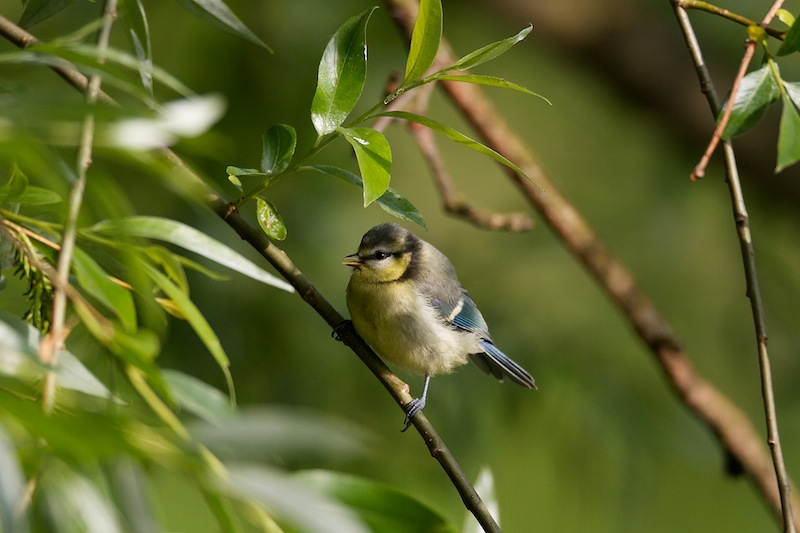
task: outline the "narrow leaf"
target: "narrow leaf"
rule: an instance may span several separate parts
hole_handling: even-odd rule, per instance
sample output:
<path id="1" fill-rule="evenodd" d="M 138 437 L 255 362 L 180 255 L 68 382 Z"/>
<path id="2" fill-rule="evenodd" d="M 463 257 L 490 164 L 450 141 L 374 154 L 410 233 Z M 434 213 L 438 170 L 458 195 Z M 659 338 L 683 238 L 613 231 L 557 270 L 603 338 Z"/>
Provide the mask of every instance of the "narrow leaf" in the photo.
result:
<path id="1" fill-rule="evenodd" d="M 214 358 L 225 377 L 231 398 L 235 398 L 234 386 L 230 370 L 230 362 L 218 337 L 200 311 L 184 292 L 166 276 L 150 265 L 145 264 L 146 271 L 155 283 L 181 310 L 187 321 Z"/>
<path id="2" fill-rule="evenodd" d="M 13 441 L 6 434 L 3 428 L 0 424 L 0 471 L 4 473 L 0 478 L 0 531 L 7 532 L 25 533 L 29 531 L 27 519 L 28 513 L 19 511 L 20 503 L 26 499 L 26 480 L 17 456 Z"/>
<path id="3" fill-rule="evenodd" d="M 164 379 L 172 391 L 175 399 L 182 408 L 209 422 L 217 422 L 226 418 L 233 414 L 233 408 L 228 398 L 219 390 L 190 375 L 174 370 L 164 369 L 163 374 Z"/>
<path id="4" fill-rule="evenodd" d="M 171 243 L 196 253 L 263 283 L 291 292 L 295 290 L 289 284 L 265 271 L 227 246 L 203 233 L 191 227 L 177 221 L 156 217 L 136 216 L 117 219 L 108 219 L 93 226 L 88 230 L 115 236 L 123 236 L 155 239 Z"/>
<path id="5" fill-rule="evenodd" d="M 105 307 L 115 313 L 125 328 L 130 331 L 134 331 L 137 326 L 136 312 L 131 292 L 113 281 L 104 269 L 90 256 L 80 248 L 74 248 L 73 265 L 78 284 L 92 296 L 102 303 Z"/>
<path id="6" fill-rule="evenodd" d="M 261 168 L 264 173 L 269 176 L 274 176 L 279 174 L 286 170 L 295 152 L 297 139 L 295 129 L 289 125 L 279 124 L 271 127 L 262 138 L 262 157 Z"/>
<path id="7" fill-rule="evenodd" d="M 319 65 L 317 85 L 312 104 L 311 113 L 312 123 L 320 137 L 333 132 L 341 125 L 352 110 L 360 97 L 366 78 L 367 47 L 366 42 L 366 29 L 369 20 L 376 6 L 345 22 L 328 42 Z"/>
<path id="8" fill-rule="evenodd" d="M 518 173 L 520 176 L 527 177 L 524 171 L 512 162 L 494 150 L 447 126 L 439 122 L 424 116 L 404 111 L 389 111 L 378 114 L 378 116 L 388 116 L 413 121 L 445 135 L 449 138 L 475 151 L 491 158 Z"/>
<path id="9" fill-rule="evenodd" d="M 470 53 L 456 61 L 452 66 L 445 70 L 467 70 L 498 57 L 507 51 L 516 44 L 525 39 L 532 30 L 534 26 L 530 25 L 511 37 L 492 43 Z"/>
<path id="10" fill-rule="evenodd" d="M 19 24 L 23 28 L 29 28 L 77 2 L 79 0 L 28 0 L 27 2 L 23 2 L 24 8 Z"/>
<path id="11" fill-rule="evenodd" d="M 128 36 L 131 46 L 142 65 L 139 71 L 141 82 L 146 91 L 152 95 L 153 91 L 153 76 L 152 72 L 153 60 L 149 27 L 147 19 L 146 12 L 141 0 L 129 0 L 121 3 L 121 11 L 124 15 L 122 21 L 126 27 Z"/>
<path id="12" fill-rule="evenodd" d="M 265 49 L 271 53 L 271 48 L 255 35 L 230 9 L 222 0 L 177 0 L 180 5 L 199 18 L 210 25 L 216 28 L 244 39 Z"/>
<path id="13" fill-rule="evenodd" d="M 800 115 L 797 108 L 788 95 L 784 94 L 782 101 L 783 105 L 779 130 L 778 148 L 776 173 L 800 161 Z"/>
<path id="14" fill-rule="evenodd" d="M 257 219 L 260 226 L 267 236 L 271 239 L 280 241 L 285 239 L 287 235 L 287 231 L 282 218 L 272 203 L 259 197 L 257 200 Z"/>
<path id="15" fill-rule="evenodd" d="M 777 52 L 777 56 L 783 56 L 800 50 L 800 26 L 794 20 L 786 33 L 783 41 Z"/>
<path id="16" fill-rule="evenodd" d="M 353 147 L 364 184 L 364 206 L 367 206 L 381 196 L 387 189 L 390 181 L 392 156 L 390 146 L 383 134 L 371 128 L 339 128 L 345 138 Z"/>
<path id="17" fill-rule="evenodd" d="M 471 83 L 476 84 L 496 87 L 514 90 L 540 98 L 549 104 L 552 105 L 548 99 L 541 95 L 531 91 L 523 86 L 514 83 L 499 77 L 483 75 L 459 75 L 442 73 L 444 74 L 436 74 L 431 77 L 431 81 L 442 80 Z"/>
<path id="18" fill-rule="evenodd" d="M 441 514 L 418 499 L 391 488 L 386 487 L 372 481 L 347 474 L 336 473 L 331 471 L 316 470 L 300 472 L 296 478 L 305 485 L 318 490 L 342 503 L 359 515 L 372 531 L 390 531 L 394 532 L 417 531 L 434 531 L 444 533 L 454 533 L 458 530 Z"/>
<path id="19" fill-rule="evenodd" d="M 418 224 L 423 227 L 426 227 L 426 223 L 422 215 L 412 203 L 401 195 L 393 187 L 388 187 L 384 194 L 379 197 L 376 202 L 383 210 L 392 215 Z M 363 182 L 360 177 L 347 170 L 338 167 L 327 165 L 311 165 L 305 168 L 321 172 L 336 177 L 353 184 L 363 189 Z"/>
<path id="20" fill-rule="evenodd" d="M 258 169 L 244 168 L 232 166 L 228 166 L 226 169 L 227 174 L 230 175 L 239 177 L 244 176 L 257 176 L 264 177 L 265 173 Z"/>
<path id="21" fill-rule="evenodd" d="M 733 109 L 729 121 L 722 134 L 722 138 L 726 140 L 746 132 L 756 124 L 764 114 L 768 106 L 778 99 L 780 92 L 778 83 L 775 79 L 769 66 L 765 65 L 761 68 L 746 75 L 742 80 L 735 97 Z"/>
<path id="22" fill-rule="evenodd" d="M 421 0 L 412 35 L 409 53 L 406 66 L 404 79 L 401 86 L 420 78 L 432 64 L 438 51 L 442 33 L 442 22 L 443 18 L 441 0 Z"/>

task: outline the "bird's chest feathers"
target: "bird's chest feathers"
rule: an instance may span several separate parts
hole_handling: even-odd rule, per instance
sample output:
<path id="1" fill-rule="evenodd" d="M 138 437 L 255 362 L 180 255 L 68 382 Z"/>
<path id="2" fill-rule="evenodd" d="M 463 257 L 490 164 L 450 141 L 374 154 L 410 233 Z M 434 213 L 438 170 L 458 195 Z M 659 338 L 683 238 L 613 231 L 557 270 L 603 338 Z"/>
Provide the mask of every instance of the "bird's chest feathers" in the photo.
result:
<path id="1" fill-rule="evenodd" d="M 421 294 L 405 281 L 397 281 L 389 283 L 360 285 L 355 288 L 351 282 L 347 290 L 348 307 L 356 331 L 381 356 L 396 364 L 417 372 L 435 375 L 448 372 L 466 362 L 468 353 L 474 353 L 477 340 L 473 335 L 458 331 L 447 325 L 440 315 Z"/>

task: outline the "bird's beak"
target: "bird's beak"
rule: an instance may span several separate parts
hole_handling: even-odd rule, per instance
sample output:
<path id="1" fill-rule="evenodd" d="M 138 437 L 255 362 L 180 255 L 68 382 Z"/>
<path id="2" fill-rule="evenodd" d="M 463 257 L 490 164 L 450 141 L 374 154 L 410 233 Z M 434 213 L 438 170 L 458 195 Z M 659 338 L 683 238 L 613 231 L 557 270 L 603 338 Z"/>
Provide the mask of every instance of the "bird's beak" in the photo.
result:
<path id="1" fill-rule="evenodd" d="M 355 268 L 359 268 L 365 265 L 357 253 L 355 253 L 345 257 L 342 264 L 348 266 Z"/>

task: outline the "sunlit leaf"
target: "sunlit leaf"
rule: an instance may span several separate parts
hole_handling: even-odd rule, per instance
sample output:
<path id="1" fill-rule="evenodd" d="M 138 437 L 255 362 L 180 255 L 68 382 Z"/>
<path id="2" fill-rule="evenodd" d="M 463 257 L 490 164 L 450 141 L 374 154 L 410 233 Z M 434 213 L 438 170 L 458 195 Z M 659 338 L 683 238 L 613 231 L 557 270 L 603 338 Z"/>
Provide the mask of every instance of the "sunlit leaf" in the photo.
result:
<path id="1" fill-rule="evenodd" d="M 333 132 L 341 125 L 352 110 L 360 97 L 366 78 L 367 49 L 366 40 L 366 30 L 369 19 L 376 8 L 373 7 L 345 22 L 328 42 L 319 65 L 317 85 L 312 104 L 311 113 L 312 123 L 320 137 Z"/>
<path id="2" fill-rule="evenodd" d="M 226 169 L 227 174 L 230 175 L 239 177 L 244 176 L 258 176 L 263 177 L 267 175 L 260 170 L 256 169 L 248 168 L 244 168 L 232 166 L 228 166 Z"/>
<path id="3" fill-rule="evenodd" d="M 180 5 L 199 18 L 214 27 L 249 41 L 271 52 L 271 48 L 255 35 L 230 9 L 222 0 L 177 0 Z"/>
<path id="4" fill-rule="evenodd" d="M 483 75 L 460 75 L 443 73 L 432 76 L 431 80 L 441 80 L 463 82 L 483 85 L 514 90 L 540 98 L 549 104 L 552 104 L 548 99 L 543 96 L 531 91 L 525 87 L 499 77 Z"/>
<path id="5" fill-rule="evenodd" d="M 269 176 L 274 176 L 283 172 L 288 166 L 295 152 L 297 139 L 295 129 L 289 125 L 279 124 L 271 127 L 262 138 L 262 157 L 261 168 L 264 173 Z"/>
<path id="6" fill-rule="evenodd" d="M 467 136 L 439 122 L 424 116 L 404 111 L 388 111 L 379 114 L 378 116 L 388 116 L 413 121 L 445 135 L 452 140 L 457 142 L 477 152 L 487 156 L 502 164 L 518 173 L 520 176 L 527 177 L 523 170 L 499 153 Z"/>
<path id="7" fill-rule="evenodd" d="M 783 106 L 782 111 L 779 130 L 778 149 L 776 171 L 777 173 L 788 167 L 800 161 L 800 115 L 795 104 L 789 96 L 784 94 L 782 101 Z"/>
<path id="8" fill-rule="evenodd" d="M 776 54 L 779 56 L 787 55 L 800 50 L 800 25 L 796 24 L 796 21 L 792 21 L 789 29 L 786 33 L 783 41 Z"/>
<path id="9" fill-rule="evenodd" d="M 272 203 L 258 197 L 256 213 L 259 225 L 268 237 L 271 239 L 280 241 L 286 239 L 287 231 L 285 225 L 281 216 Z"/>
<path id="10" fill-rule="evenodd" d="M 467 70 L 498 57 L 507 51 L 516 44 L 525 39 L 532 30 L 534 26 L 530 25 L 511 37 L 492 43 L 470 53 L 456 61 L 452 66 L 445 70 Z"/>
<path id="11" fill-rule="evenodd" d="M 315 470 L 302 472 L 295 477 L 302 484 L 316 489 L 340 502 L 357 513 L 372 531 L 390 532 L 433 531 L 444 533 L 455 533 L 459 530 L 448 522 L 444 516 L 418 499 L 370 480 L 330 471 Z"/>
<path id="12" fill-rule="evenodd" d="M 232 416 L 219 417 L 211 422 L 193 422 L 187 426 L 194 439 L 203 444 L 224 461 L 277 461 L 283 464 L 308 464 L 321 461 L 347 461 L 364 455 L 374 443 L 374 437 L 359 426 L 345 420 L 298 408 L 260 407 L 247 407 L 236 411 Z"/>
<path id="13" fill-rule="evenodd" d="M 131 291 L 112 281 L 107 273 L 99 264 L 80 248 L 75 248 L 73 255 L 73 265 L 78 284 L 92 296 L 102 303 L 106 308 L 113 311 L 127 330 L 135 330 L 137 326 L 136 312 Z"/>
<path id="14" fill-rule="evenodd" d="M 375 201 L 383 210 L 392 215 L 418 224 L 424 227 L 427 227 L 424 218 L 414 205 L 397 191 L 389 186 L 386 191 Z M 363 182 L 360 177 L 345 169 L 338 167 L 327 165 L 308 165 L 307 169 L 314 170 L 337 177 L 355 185 L 363 189 Z"/>
<path id="15" fill-rule="evenodd" d="M 743 78 L 736 94 L 732 111 L 729 121 L 722 134 L 722 138 L 726 140 L 746 132 L 754 126 L 764 114 L 768 106 L 778 99 L 780 95 L 780 89 L 769 65 L 765 65 L 759 69 L 748 74 Z M 723 108 L 727 105 L 727 101 Z"/>
<path id="16" fill-rule="evenodd" d="M 381 196 L 388 188 L 391 175 L 391 167 L 392 159 L 390 145 L 383 134 L 371 128 L 340 128 L 339 130 L 351 145 L 355 153 L 363 182 L 364 192 L 364 206 L 367 206 Z"/>
<path id="17" fill-rule="evenodd" d="M 182 408 L 209 422 L 218 422 L 232 415 L 234 410 L 228 397 L 219 390 L 194 377 L 179 371 L 167 369 L 163 371 L 163 376 L 173 393 L 174 398 Z"/>
<path id="18" fill-rule="evenodd" d="M 416 21 L 412 33 L 411 42 L 402 85 L 421 78 L 432 64 L 438 51 L 439 45 L 441 39 L 443 18 L 441 0 L 421 0 Z"/>
<path id="19" fill-rule="evenodd" d="M 156 217 L 140 216 L 122 218 L 105 220 L 93 226 L 88 230 L 114 236 L 122 236 L 146 238 L 159 240 L 171 243 L 191 251 L 256 280 L 293 293 L 292 286 L 262 269 L 227 246 L 203 233 L 185 224 L 173 220 Z"/>
<path id="20" fill-rule="evenodd" d="M 146 271 L 156 284 L 181 310 L 187 321 L 209 351 L 224 375 L 232 398 L 235 398 L 233 382 L 230 372 L 230 361 L 221 344 L 218 337 L 208 322 L 196 306 L 183 291 L 166 276 L 151 266 L 145 265 Z"/>
<path id="21" fill-rule="evenodd" d="M 795 19 L 794 15 L 785 9 L 778 9 L 776 13 L 776 18 L 782 22 L 789 27 L 793 26 Z"/>

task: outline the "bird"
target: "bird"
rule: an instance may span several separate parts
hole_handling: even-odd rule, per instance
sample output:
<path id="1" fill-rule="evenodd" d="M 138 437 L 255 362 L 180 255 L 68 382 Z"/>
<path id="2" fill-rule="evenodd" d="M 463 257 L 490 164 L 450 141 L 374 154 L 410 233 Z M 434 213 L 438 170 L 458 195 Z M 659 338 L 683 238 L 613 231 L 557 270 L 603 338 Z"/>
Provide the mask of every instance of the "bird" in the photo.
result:
<path id="1" fill-rule="evenodd" d="M 355 331 L 378 355 L 392 363 L 425 377 L 421 396 L 407 403 L 404 431 L 411 425 L 413 416 L 425 407 L 431 377 L 448 373 L 471 360 L 481 370 L 502 382 L 506 377 L 525 388 L 536 388 L 534 377 L 496 347 L 482 315 L 460 282 L 451 261 L 435 247 L 396 223 L 383 223 L 371 228 L 363 235 L 357 252 L 345 257 L 342 264 L 353 268 L 346 290 L 346 303 Z"/>

